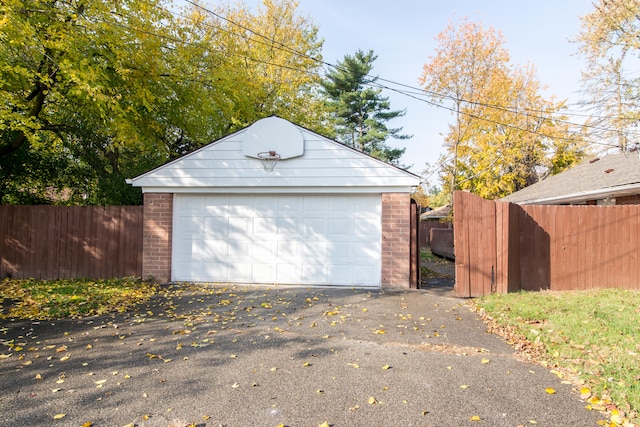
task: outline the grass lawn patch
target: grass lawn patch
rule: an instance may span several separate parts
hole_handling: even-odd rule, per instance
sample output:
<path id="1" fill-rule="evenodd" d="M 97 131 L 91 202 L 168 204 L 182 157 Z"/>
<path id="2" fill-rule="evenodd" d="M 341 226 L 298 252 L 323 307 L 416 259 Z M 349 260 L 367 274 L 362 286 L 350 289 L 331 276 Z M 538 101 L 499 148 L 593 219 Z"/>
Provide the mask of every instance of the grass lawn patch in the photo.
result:
<path id="1" fill-rule="evenodd" d="M 7 319 L 26 319 L 39 320 L 69 318 L 75 318 L 117 312 L 124 312 L 135 306 L 146 301 L 157 292 L 157 285 L 147 283 L 135 278 L 126 278 L 122 279 L 72 279 L 47 281 L 31 279 L 5 279 L 0 282 L 0 318 Z"/>
<path id="2" fill-rule="evenodd" d="M 598 410 L 612 401 L 622 418 L 636 419 L 640 406 L 640 293 L 626 290 L 608 289 L 595 291 L 535 292 L 525 292 L 502 295 L 492 295 L 474 300 L 492 329 L 504 336 L 510 343 L 545 365 L 556 368 L 581 385 L 580 392 L 592 396 L 589 400 Z"/>
<path id="3" fill-rule="evenodd" d="M 421 248 L 420 254 L 421 260 L 421 261 L 425 262 L 440 263 L 444 264 L 449 262 L 448 260 L 444 258 L 434 254 L 432 252 L 429 248 Z"/>

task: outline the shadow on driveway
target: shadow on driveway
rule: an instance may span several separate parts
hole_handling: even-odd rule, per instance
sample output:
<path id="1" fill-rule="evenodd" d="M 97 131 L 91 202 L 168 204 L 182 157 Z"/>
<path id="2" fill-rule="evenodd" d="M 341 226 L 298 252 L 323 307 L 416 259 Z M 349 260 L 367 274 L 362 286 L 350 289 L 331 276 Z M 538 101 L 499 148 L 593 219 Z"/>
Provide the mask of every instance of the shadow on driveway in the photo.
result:
<path id="1" fill-rule="evenodd" d="M 329 288 L 230 286 L 183 286 L 170 286 L 147 306 L 123 315 L 50 322 L 4 321 L 0 324 L 0 353 L 5 356 L 0 361 L 0 426 L 79 426 L 90 422 L 94 426 L 224 426 L 317 426 L 325 422 L 333 426 L 519 426 L 536 422 L 538 426 L 593 425 L 604 416 L 587 410 L 572 388 L 541 367 L 523 362 L 499 337 L 490 334 L 465 300 L 427 290 L 403 291 L 375 291 Z M 549 396 L 545 388 L 554 387 L 558 393 Z"/>

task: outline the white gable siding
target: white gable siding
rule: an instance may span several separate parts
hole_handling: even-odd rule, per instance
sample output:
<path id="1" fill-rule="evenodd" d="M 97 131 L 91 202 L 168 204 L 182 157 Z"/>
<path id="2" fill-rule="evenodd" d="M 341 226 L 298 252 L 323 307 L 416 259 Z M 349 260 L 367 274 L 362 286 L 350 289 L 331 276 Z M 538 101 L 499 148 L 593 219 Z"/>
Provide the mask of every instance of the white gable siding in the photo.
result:
<path id="1" fill-rule="evenodd" d="M 302 156 L 280 161 L 272 173 L 265 172 L 260 161 L 242 154 L 242 137 L 245 130 L 229 136 L 202 148 L 195 152 L 129 181 L 135 186 L 141 186 L 145 192 L 274 192 L 379 192 L 392 191 L 407 192 L 420 181 L 418 177 L 299 127 L 304 139 L 304 152 Z"/>

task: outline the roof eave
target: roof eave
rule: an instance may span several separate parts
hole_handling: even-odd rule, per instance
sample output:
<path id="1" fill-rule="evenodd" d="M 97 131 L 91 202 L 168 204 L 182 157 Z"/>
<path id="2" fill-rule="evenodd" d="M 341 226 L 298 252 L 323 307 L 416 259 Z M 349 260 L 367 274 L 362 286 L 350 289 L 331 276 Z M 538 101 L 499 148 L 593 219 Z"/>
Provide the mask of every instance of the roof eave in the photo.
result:
<path id="1" fill-rule="evenodd" d="M 564 195 L 511 202 L 520 205 L 536 204 L 540 205 L 549 204 L 556 204 L 582 202 L 582 201 L 602 199 L 609 197 L 618 197 L 640 193 L 640 182 L 626 185 L 593 190 Z"/>

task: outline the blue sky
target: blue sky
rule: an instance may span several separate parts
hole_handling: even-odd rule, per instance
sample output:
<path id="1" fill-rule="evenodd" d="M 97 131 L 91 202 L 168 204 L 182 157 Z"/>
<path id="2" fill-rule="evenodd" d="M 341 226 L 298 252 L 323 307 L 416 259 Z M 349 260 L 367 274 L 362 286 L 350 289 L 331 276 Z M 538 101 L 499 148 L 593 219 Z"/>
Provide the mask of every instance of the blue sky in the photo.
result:
<path id="1" fill-rule="evenodd" d="M 593 11 L 589 0 L 439 0 L 402 0 L 377 2 L 361 0 L 299 0 L 299 13 L 308 17 L 319 27 L 320 37 L 324 39 L 323 57 L 325 61 L 333 64 L 359 49 L 365 50 L 373 49 L 378 56 L 372 73 L 382 78 L 417 87 L 423 66 L 435 52 L 437 45 L 435 38 L 450 22 L 466 17 L 471 21 L 482 23 L 485 28 L 491 26 L 502 32 L 513 63 L 521 65 L 531 63 L 536 67 L 538 80 L 549 88 L 544 94 L 575 103 L 579 100 L 580 79 L 584 61 L 576 56 L 577 46 L 568 40 L 575 38 L 580 28 L 579 17 Z M 449 112 L 392 92 L 387 92 L 393 109 L 407 109 L 406 115 L 391 122 L 392 127 L 403 127 L 403 132 L 414 136 L 410 140 L 390 141 L 391 145 L 407 147 L 402 163 L 414 165 L 410 170 L 419 174 L 425 169 L 425 161 L 434 165 L 442 151 L 442 136 L 453 119 Z"/>

